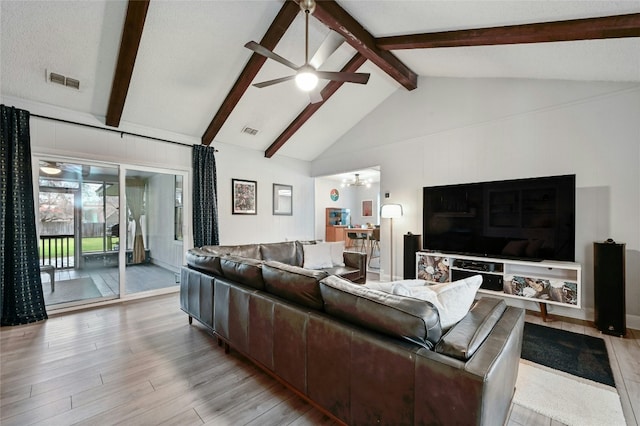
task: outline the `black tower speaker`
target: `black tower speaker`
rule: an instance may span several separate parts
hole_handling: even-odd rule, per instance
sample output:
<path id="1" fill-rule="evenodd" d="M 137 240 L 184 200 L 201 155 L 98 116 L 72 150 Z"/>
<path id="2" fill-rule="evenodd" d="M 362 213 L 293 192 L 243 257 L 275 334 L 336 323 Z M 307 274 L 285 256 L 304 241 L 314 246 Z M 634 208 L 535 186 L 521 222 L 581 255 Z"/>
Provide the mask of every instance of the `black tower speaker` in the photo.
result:
<path id="1" fill-rule="evenodd" d="M 404 235 L 404 273 L 403 275 L 404 279 L 416 279 L 416 254 L 420 249 L 420 235 L 410 234 L 411 233 Z"/>
<path id="2" fill-rule="evenodd" d="M 595 325 L 602 333 L 619 336 L 624 336 L 626 332 L 625 289 L 625 244 L 617 244 L 611 239 L 604 243 L 594 243 L 594 277 Z"/>

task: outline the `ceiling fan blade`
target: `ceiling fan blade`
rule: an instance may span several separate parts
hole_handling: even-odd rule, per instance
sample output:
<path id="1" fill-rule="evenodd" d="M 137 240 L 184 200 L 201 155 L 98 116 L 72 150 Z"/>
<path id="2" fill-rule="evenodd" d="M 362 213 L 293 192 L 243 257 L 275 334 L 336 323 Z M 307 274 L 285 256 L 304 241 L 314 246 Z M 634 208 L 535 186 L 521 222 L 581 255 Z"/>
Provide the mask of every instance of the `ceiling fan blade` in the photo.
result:
<path id="1" fill-rule="evenodd" d="M 313 104 L 319 103 L 323 101 L 323 99 L 319 90 L 317 88 L 309 92 L 309 95 L 310 103 Z"/>
<path id="2" fill-rule="evenodd" d="M 315 69 L 318 69 L 340 46 L 345 40 L 340 34 L 330 29 L 329 33 L 316 52 L 309 62 Z"/>
<path id="3" fill-rule="evenodd" d="M 361 84 L 366 84 L 370 76 L 370 73 L 359 73 L 339 72 L 317 71 L 315 73 L 319 78 L 328 80 L 337 81 L 356 83 Z"/>
<path id="4" fill-rule="evenodd" d="M 292 76 L 283 77 L 258 83 L 253 84 L 254 87 L 262 88 L 276 84 L 290 80 L 294 79 L 296 75 L 292 75 Z"/>
<path id="5" fill-rule="evenodd" d="M 276 61 L 292 69 L 297 71 L 299 67 L 286 59 L 255 42 L 252 41 L 245 44 L 245 47 L 261 55 Z"/>

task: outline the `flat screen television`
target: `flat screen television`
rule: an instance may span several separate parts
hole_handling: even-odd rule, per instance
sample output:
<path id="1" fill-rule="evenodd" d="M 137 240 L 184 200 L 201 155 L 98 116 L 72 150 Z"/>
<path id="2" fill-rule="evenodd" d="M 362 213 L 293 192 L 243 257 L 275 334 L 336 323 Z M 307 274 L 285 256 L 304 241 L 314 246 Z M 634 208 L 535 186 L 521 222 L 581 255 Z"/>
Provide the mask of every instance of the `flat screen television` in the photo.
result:
<path id="1" fill-rule="evenodd" d="M 427 187 L 423 187 L 423 250 L 488 257 L 530 260 L 536 261 L 547 260 L 575 261 L 575 174 L 510 180 Z"/>

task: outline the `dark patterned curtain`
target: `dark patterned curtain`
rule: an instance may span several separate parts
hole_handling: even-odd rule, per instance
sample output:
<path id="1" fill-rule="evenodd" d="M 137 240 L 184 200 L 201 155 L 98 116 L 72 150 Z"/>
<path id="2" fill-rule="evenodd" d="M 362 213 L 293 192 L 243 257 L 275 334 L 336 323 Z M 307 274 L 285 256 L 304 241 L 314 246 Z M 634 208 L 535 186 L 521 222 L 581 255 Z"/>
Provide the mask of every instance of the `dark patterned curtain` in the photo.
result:
<path id="1" fill-rule="evenodd" d="M 0 309 L 1 325 L 14 325 L 30 323 L 47 318 L 40 274 L 34 204 L 30 145 L 29 112 L 4 105 L 0 105 L 0 249 Z"/>
<path id="2" fill-rule="evenodd" d="M 200 145 L 193 145 L 193 221 L 194 247 L 200 247 L 206 245 L 219 245 L 218 219 L 217 186 L 216 172 L 215 149 L 211 147 Z"/>

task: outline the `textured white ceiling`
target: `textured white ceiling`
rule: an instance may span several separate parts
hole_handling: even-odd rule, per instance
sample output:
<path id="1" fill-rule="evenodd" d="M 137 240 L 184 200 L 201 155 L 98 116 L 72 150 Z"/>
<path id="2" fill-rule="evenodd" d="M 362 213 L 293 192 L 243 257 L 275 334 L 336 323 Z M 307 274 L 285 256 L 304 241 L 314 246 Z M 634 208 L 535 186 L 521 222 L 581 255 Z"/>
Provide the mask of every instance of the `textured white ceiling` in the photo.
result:
<path id="1" fill-rule="evenodd" d="M 121 127 L 161 131 L 198 141 L 251 55 L 244 45 L 249 40 L 259 41 L 282 6 L 281 0 L 225 1 L 154 1 L 150 5 L 129 91 L 124 108 Z M 127 5 L 127 1 L 39 1 L 1 0 L 0 54 L 1 94 L 37 105 L 50 105 L 104 120 L 111 88 Z M 405 50 L 392 52 L 420 76 L 558 79 L 594 81 L 640 81 L 640 38 L 501 46 Z M 640 1 L 567 1 L 563 0 L 505 1 L 386 1 L 338 0 L 339 4 L 376 37 L 392 35 L 529 23 L 640 12 Z M 277 154 L 307 160 L 313 160 L 395 91 L 404 89 L 369 62 L 360 69 L 373 75 L 366 86 L 346 84 L 319 110 Z M 308 103 L 307 96 L 296 89 L 293 81 L 262 89 L 250 88 L 216 137 L 214 141 L 264 151 Z M 274 51 L 296 63 L 304 63 L 304 18 L 300 13 Z M 81 80 L 80 91 L 45 82 L 46 69 Z M 256 82 L 292 74 L 288 68 L 269 60 L 256 77 Z M 338 71 L 355 52 L 345 43 L 327 62 L 323 68 Z M 329 30 L 312 18 L 310 22 L 310 51 L 315 51 Z M 260 132 L 253 137 L 240 132 L 246 125 Z"/>

